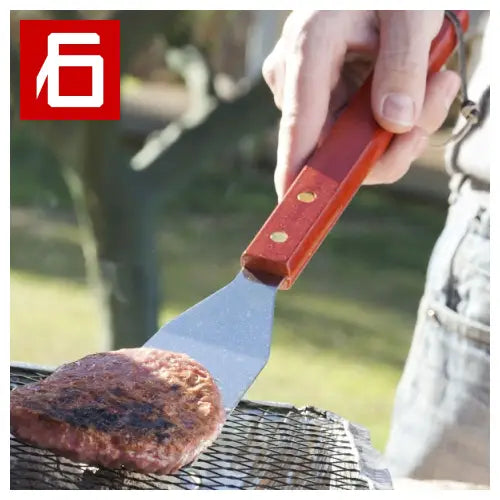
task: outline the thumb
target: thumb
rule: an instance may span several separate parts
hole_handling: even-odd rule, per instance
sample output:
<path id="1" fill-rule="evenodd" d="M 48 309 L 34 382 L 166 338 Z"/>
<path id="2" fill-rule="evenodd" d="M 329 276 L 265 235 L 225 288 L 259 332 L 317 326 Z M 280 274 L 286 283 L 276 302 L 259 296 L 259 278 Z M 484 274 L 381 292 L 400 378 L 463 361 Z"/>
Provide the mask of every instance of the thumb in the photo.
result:
<path id="1" fill-rule="evenodd" d="M 434 37 L 440 29 L 443 18 L 443 11 L 379 11 L 380 25 L 380 40 L 379 51 L 375 65 L 372 90 L 372 106 L 375 118 L 383 128 L 395 133 L 402 133 L 411 130 L 418 119 L 421 112 L 425 93 L 430 45 Z"/>

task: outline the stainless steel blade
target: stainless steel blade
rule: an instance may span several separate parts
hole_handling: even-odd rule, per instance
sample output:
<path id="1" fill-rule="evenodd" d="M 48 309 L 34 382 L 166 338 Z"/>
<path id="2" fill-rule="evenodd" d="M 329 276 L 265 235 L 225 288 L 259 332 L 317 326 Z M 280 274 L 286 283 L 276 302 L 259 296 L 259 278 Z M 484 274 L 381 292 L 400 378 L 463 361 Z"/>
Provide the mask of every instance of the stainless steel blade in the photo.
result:
<path id="1" fill-rule="evenodd" d="M 203 365 L 215 379 L 221 391 L 226 412 L 232 411 L 264 366 L 269 358 L 275 299 L 278 283 L 260 281 L 243 269 L 229 284 L 167 323 L 154 335 L 149 339 L 145 346 L 185 353 Z"/>

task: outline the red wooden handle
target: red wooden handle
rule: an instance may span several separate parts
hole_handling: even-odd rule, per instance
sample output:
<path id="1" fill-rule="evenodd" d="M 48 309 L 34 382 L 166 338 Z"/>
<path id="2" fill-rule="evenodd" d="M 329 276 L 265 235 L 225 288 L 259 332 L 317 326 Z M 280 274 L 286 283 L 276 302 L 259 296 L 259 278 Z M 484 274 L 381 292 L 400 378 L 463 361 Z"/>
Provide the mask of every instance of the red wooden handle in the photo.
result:
<path id="1" fill-rule="evenodd" d="M 310 158 L 280 203 L 274 210 L 241 257 L 242 266 L 256 274 L 265 273 L 282 278 L 280 289 L 288 289 L 293 283 L 356 193 L 371 168 L 388 147 L 393 135 L 379 126 L 372 116 L 370 95 L 372 80 L 371 76 L 354 96 L 333 126 L 331 132 Z M 442 27 L 431 46 L 429 61 L 429 73 L 439 71 L 453 51 L 457 42 L 455 30 L 451 22 L 446 17 Z M 458 17 L 464 31 L 468 28 L 468 11 L 454 11 Z"/>

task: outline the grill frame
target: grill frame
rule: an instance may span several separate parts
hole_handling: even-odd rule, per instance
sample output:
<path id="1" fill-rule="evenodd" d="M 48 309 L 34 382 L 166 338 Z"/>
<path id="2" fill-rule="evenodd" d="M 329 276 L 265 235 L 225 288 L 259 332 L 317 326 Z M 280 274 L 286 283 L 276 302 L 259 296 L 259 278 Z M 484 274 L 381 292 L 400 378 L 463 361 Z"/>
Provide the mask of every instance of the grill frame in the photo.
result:
<path id="1" fill-rule="evenodd" d="M 371 445 L 369 432 L 334 413 L 310 406 L 299 408 L 288 404 L 243 400 L 229 417 L 219 438 L 193 463 L 181 469 L 177 474 L 164 476 L 131 472 L 123 469 L 113 470 L 74 462 L 44 450 L 26 444 L 11 435 L 11 489 L 239 489 L 392 489 L 390 474 L 382 462 L 382 457 Z M 11 363 L 10 380 L 11 388 L 40 380 L 52 372 L 52 368 L 23 363 Z"/>

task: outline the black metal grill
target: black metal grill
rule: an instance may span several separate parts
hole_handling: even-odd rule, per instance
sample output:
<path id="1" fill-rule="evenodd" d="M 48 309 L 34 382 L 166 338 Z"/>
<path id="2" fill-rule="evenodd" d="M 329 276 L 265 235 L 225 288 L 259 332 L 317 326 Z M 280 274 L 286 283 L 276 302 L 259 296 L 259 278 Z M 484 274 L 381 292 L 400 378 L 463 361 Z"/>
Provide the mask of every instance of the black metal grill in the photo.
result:
<path id="1" fill-rule="evenodd" d="M 183 468 L 177 474 L 165 476 L 135 473 L 123 470 L 112 470 L 73 462 L 47 451 L 25 444 L 11 436 L 11 489 L 251 489 L 391 489 L 390 475 L 380 464 L 380 456 L 370 445 L 368 432 L 337 415 L 310 407 L 298 408 L 288 405 L 260 402 L 242 401 L 229 417 L 219 438 L 192 464 Z M 10 375 L 11 389 L 46 377 L 51 371 L 37 367 L 12 365 Z"/>

